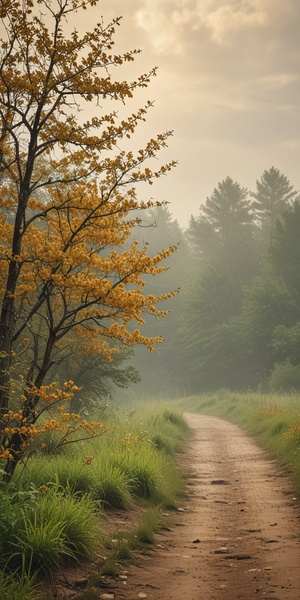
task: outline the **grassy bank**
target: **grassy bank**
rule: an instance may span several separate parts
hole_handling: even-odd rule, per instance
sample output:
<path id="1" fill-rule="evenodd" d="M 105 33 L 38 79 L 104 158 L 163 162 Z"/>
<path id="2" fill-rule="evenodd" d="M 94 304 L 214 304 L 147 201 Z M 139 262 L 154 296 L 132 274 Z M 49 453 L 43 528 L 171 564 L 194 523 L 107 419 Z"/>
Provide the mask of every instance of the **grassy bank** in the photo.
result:
<path id="1" fill-rule="evenodd" d="M 300 398 L 295 395 L 281 395 L 240 394 L 222 390 L 217 393 L 194 396 L 170 403 L 145 403 L 131 407 L 128 411 L 120 410 L 105 420 L 106 431 L 100 438 L 74 444 L 60 445 L 55 432 L 48 432 L 38 446 L 34 446 L 26 464 L 20 466 L 11 485 L 0 484 L 1 513 L 0 518 L 0 600 L 54 600 L 53 592 L 40 593 L 40 584 L 58 571 L 67 569 L 73 565 L 94 563 L 98 567 L 83 590 L 76 596 L 76 600 L 96 600 L 103 592 L 103 577 L 113 577 L 117 575 L 123 563 L 133 558 L 137 550 L 148 551 L 154 540 L 155 531 L 165 526 L 163 513 L 175 508 L 183 490 L 182 480 L 176 468 L 176 454 L 188 433 L 188 428 L 182 415 L 184 411 L 215 415 L 236 423 L 255 436 L 262 445 L 287 468 L 294 480 L 296 490 L 300 495 Z M 121 525 L 111 525 L 120 521 Z"/>
<path id="2" fill-rule="evenodd" d="M 220 390 L 219 392 L 186 398 L 178 403 L 180 410 L 213 415 L 229 420 L 241 426 L 256 437 L 260 444 L 270 452 L 272 456 L 277 458 L 281 464 L 288 469 L 294 482 L 296 492 L 300 495 L 300 396 L 295 394 L 283 395 L 264 395 L 256 393 L 234 393 L 227 390 Z"/>
<path id="3" fill-rule="evenodd" d="M 182 482 L 175 465 L 175 454 L 189 429 L 179 411 L 153 404 L 147 406 L 137 407 L 128 414 L 120 411 L 105 422 L 106 431 L 100 438 L 63 446 L 57 443 L 57 433 L 49 431 L 38 447 L 33 448 L 25 466 L 21 464 L 11 484 L 0 484 L 1 513 L 0 518 L 0 600 L 32 600 L 41 596 L 33 588 L 33 579 L 36 582 L 61 568 L 65 568 L 76 562 L 93 561 L 98 564 L 98 575 L 117 573 L 119 561 L 130 558 L 132 551 L 144 544 L 152 544 L 154 531 L 162 525 L 161 517 L 163 509 L 175 509 L 177 500 L 182 491 Z M 132 511 L 138 516 L 134 526 L 125 531 L 113 531 L 113 543 L 106 527 L 116 511 Z"/>

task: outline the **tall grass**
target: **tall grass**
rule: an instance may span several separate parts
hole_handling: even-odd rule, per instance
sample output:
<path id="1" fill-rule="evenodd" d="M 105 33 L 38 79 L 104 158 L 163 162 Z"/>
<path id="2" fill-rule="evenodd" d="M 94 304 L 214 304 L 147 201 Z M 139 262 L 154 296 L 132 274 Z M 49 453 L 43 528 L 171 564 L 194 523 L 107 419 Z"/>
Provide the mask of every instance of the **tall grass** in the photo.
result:
<path id="1" fill-rule="evenodd" d="M 36 600 L 37 597 L 33 589 L 34 582 L 34 578 L 30 576 L 25 572 L 10 573 L 10 574 L 0 569 L 0 596 L 1 600 Z"/>
<path id="2" fill-rule="evenodd" d="M 62 491 L 56 487 L 45 489 L 33 503 L 18 501 L 14 503 L 15 509 L 10 519 L 6 518 L 9 525 L 2 543 L 0 563 L 3 569 L 6 565 L 14 569 L 25 568 L 28 573 L 38 571 L 50 571 L 55 567 L 71 559 L 85 558 L 92 556 L 96 546 L 95 530 L 96 526 L 96 507 L 90 496 L 86 495 L 79 498 L 68 489 Z"/>
<path id="3" fill-rule="evenodd" d="M 177 411 L 150 405 L 143 408 L 143 413 L 137 409 L 133 411 L 130 416 L 120 414 L 117 426 L 108 429 L 108 433 L 99 440 L 95 440 L 73 447 L 73 454 L 53 456 L 33 455 L 29 460 L 27 473 L 22 476 L 23 485 L 33 483 L 37 487 L 56 483 L 64 489 L 67 485 L 75 493 L 83 494 L 91 493 L 94 499 L 102 501 L 104 508 L 128 509 L 137 498 L 164 502 L 165 497 L 171 495 L 164 482 L 169 480 L 171 492 L 176 496 L 180 488 L 175 469 L 171 467 L 172 458 L 189 430 L 181 414 Z M 171 457 L 169 463 L 165 460 L 167 456 Z"/>
<path id="4" fill-rule="evenodd" d="M 46 451 L 39 446 L 33 450 L 24 468 L 18 467 L 13 484 L 0 486 L 0 568 L 3 574 L 1 587 L 12 590 L 14 585 L 18 595 L 7 596 L 7 600 L 31 599 L 30 584 L 27 592 L 24 587 L 30 580 L 31 573 L 42 574 L 75 560 L 97 559 L 97 552 L 102 553 L 105 535 L 102 515 L 104 510 L 127 510 L 139 503 L 143 506 L 144 516 L 130 542 L 120 538 L 116 554 L 118 561 L 131 555 L 130 547 L 137 543 L 150 543 L 159 521 L 158 515 L 163 507 L 176 507 L 176 497 L 182 492 L 182 483 L 175 465 L 174 457 L 188 431 L 186 423 L 180 412 L 169 407 L 152 404 L 146 407 L 136 407 L 128 414 L 121 411 L 112 423 L 106 422 L 107 433 L 100 438 L 72 445 L 72 451 L 56 452 L 56 439 L 50 440 Z M 19 578 L 22 571 L 29 579 Z M 9 570 L 20 575 L 9 576 Z M 4 592 L 0 597 L 6 599 Z"/>

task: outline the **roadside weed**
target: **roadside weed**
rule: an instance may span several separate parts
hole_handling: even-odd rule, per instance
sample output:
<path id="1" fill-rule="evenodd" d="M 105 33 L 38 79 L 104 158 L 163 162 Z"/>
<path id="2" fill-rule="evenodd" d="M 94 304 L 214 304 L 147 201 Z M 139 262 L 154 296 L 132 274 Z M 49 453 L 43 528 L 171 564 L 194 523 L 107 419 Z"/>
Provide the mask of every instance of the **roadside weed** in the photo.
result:
<path id="1" fill-rule="evenodd" d="M 148 508 L 142 517 L 140 523 L 134 532 L 136 537 L 139 542 L 148 544 L 152 544 L 154 541 L 154 534 L 158 529 L 161 522 L 161 515 L 158 507 L 152 507 Z"/>

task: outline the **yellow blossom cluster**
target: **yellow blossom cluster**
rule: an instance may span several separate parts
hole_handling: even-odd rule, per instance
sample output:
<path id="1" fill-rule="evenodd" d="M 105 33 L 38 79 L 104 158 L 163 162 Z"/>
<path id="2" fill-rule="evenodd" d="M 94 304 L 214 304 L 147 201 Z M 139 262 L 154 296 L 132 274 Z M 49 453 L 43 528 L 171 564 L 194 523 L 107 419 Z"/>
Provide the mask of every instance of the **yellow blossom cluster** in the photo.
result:
<path id="1" fill-rule="evenodd" d="M 77 344 L 77 352 L 78 356 L 83 356 L 87 355 L 92 356 L 103 356 L 107 362 L 111 362 L 113 360 L 113 356 L 119 352 L 118 348 L 114 347 L 110 347 L 107 341 L 103 339 L 103 335 L 101 331 L 96 329 L 91 330 L 90 328 L 88 329 L 89 335 L 87 335 L 87 328 L 79 327 L 76 328 L 76 332 L 81 338 Z"/>
<path id="2" fill-rule="evenodd" d="M 128 331 L 124 325 L 120 325 L 117 323 L 113 323 L 107 332 L 107 334 L 110 338 L 121 340 L 125 345 L 130 346 L 136 344 L 142 344 L 146 346 L 149 351 L 154 351 L 154 344 L 161 343 L 163 340 L 163 338 L 159 336 L 150 338 L 142 335 L 138 329 L 131 332 Z"/>
<path id="3" fill-rule="evenodd" d="M 270 407 L 268 408 L 260 409 L 256 410 L 256 415 L 264 417 L 264 416 L 269 417 L 269 416 L 272 417 L 272 416 L 276 417 L 281 415 L 286 414 L 287 411 L 283 409 L 281 409 L 274 407 Z"/>
<path id="4" fill-rule="evenodd" d="M 78 324 L 74 318 L 74 331 L 82 329 L 85 337 L 89 327 L 89 338 L 98 333 L 106 335 L 104 329 L 97 326 L 104 319 L 117 320 L 125 325 L 134 319 L 139 327 L 144 324 L 143 313 L 147 312 L 162 318 L 168 313 L 157 308 L 157 303 L 172 297 L 176 291 L 157 296 L 144 296 L 143 291 L 145 284 L 142 275 L 159 273 L 167 268 L 160 263 L 177 248 L 172 247 L 152 257 L 147 254 L 147 245 L 140 250 L 135 240 L 127 251 L 116 251 L 117 246 L 122 247 L 129 235 L 134 222 L 124 222 L 123 217 L 136 204 L 136 200 L 116 192 L 111 198 L 109 207 L 100 199 L 98 186 L 93 182 L 76 184 L 73 189 L 64 191 L 54 188 L 49 191 L 49 200 L 44 204 L 32 198 L 29 205 L 32 211 L 42 211 L 45 228 L 39 226 L 39 221 L 33 222 L 23 235 L 22 255 L 18 258 L 22 264 L 21 275 L 14 297 L 22 303 L 23 309 L 27 310 L 26 305 L 32 303 L 32 295 L 38 293 L 42 297 L 50 288 L 51 294 L 48 302 L 51 318 L 58 320 L 65 314 L 65 306 L 70 307 L 70 315 L 79 312 Z M 136 331 L 132 334 L 116 328 L 116 339 L 128 345 L 139 343 L 153 350 L 155 344 L 161 341 L 160 335 L 149 340 Z M 27 387 L 23 395 L 34 394 L 49 404 L 58 399 L 54 390 L 50 393 L 42 386 L 38 391 Z M 94 354 L 99 353 L 111 360 L 111 350 L 107 344 L 87 342 L 85 347 Z M 110 249 L 109 253 L 100 253 L 98 247 Z M 114 330 L 110 328 L 108 337 L 112 338 Z"/>
<path id="5" fill-rule="evenodd" d="M 282 435 L 284 440 L 286 443 L 291 442 L 295 444 L 300 447 L 300 423 L 295 423 L 297 424 L 292 425 L 285 431 L 284 431 Z"/>
<path id="6" fill-rule="evenodd" d="M 35 423 L 30 423 L 26 417 L 22 417 L 21 413 L 12 413 L 11 411 L 1 416 L 1 432 L 3 437 L 6 441 L 6 450 L 10 451 L 10 442 L 13 436 L 16 434 L 22 439 L 22 447 L 25 448 L 40 432 L 40 431 Z M 10 456 L 6 456 L 5 458 L 10 458 Z"/>
<path id="7" fill-rule="evenodd" d="M 140 439 L 138 435 L 132 434 L 128 433 L 130 434 L 125 435 L 123 439 L 121 441 L 122 446 L 127 448 L 130 447 L 136 446 L 139 443 Z"/>
<path id="8" fill-rule="evenodd" d="M 1 416 L 1 432 L 4 445 L 0 451 L 0 459 L 5 461 L 14 459 L 11 450 L 11 445 L 16 434 L 22 441 L 20 445 L 20 451 L 24 451 L 28 447 L 35 437 L 48 431 L 58 431 L 61 435 L 61 441 L 58 445 L 66 443 L 68 438 L 79 432 L 86 432 L 89 437 L 101 435 L 107 430 L 102 422 L 89 422 L 76 413 L 70 412 L 65 409 L 65 404 L 57 406 L 58 400 L 70 400 L 77 388 L 72 381 L 67 381 L 60 390 L 54 382 L 40 390 L 33 386 L 30 392 L 36 396 L 39 391 L 39 398 L 46 400 L 48 406 L 50 402 L 51 413 L 55 408 L 57 415 L 44 420 L 40 426 L 36 423 L 37 417 L 36 412 L 28 413 L 25 417 L 23 408 L 17 411 L 11 410 Z M 22 396 L 20 401 L 25 402 L 26 398 Z M 55 389 L 54 395 L 48 391 Z M 41 448 L 45 448 L 46 444 L 42 443 Z"/>
<path id="9" fill-rule="evenodd" d="M 43 427 L 40 431 L 42 432 L 49 431 L 61 431 L 61 429 L 60 424 L 58 420 L 54 418 L 51 418 L 46 421 Z"/>
<path id="10" fill-rule="evenodd" d="M 99 433 L 103 433 L 107 430 L 106 429 L 103 423 L 99 422 L 89 422 L 85 420 L 84 420 L 80 423 L 79 427 L 87 432 L 93 436 L 99 435 Z"/>
<path id="11" fill-rule="evenodd" d="M 3 448 L 1 451 L 0 449 L 0 460 L 6 460 L 4 461 L 10 460 L 14 457 L 13 456 L 8 449 L 4 450 Z"/>
<path id="12" fill-rule="evenodd" d="M 85 457 L 83 462 L 84 462 L 85 465 L 90 465 L 93 461 L 95 457 L 93 455 L 89 455 Z"/>
<path id="13" fill-rule="evenodd" d="M 24 388 L 24 394 L 20 398 L 22 402 L 27 402 L 29 396 L 30 397 L 35 398 L 49 405 L 53 405 L 62 400 L 65 401 L 70 401 L 73 397 L 75 392 L 79 390 L 78 386 L 75 385 L 73 381 L 69 381 L 64 383 L 62 389 L 58 386 L 57 382 L 51 382 L 50 384 L 38 387 L 33 384 Z"/>

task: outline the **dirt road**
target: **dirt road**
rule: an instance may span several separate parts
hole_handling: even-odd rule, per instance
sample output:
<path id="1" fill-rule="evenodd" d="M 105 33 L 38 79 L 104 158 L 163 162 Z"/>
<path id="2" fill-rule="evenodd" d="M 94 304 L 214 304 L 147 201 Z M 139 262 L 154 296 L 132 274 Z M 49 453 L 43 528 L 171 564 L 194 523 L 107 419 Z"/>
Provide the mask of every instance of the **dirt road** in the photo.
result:
<path id="1" fill-rule="evenodd" d="M 159 534 L 155 556 L 140 557 L 137 565 L 129 566 L 126 580 L 119 583 L 114 590 L 115 600 L 130 600 L 146 598 L 152 600 L 233 600 L 237 599 L 300 600 L 300 506 L 293 494 L 289 480 L 273 461 L 238 427 L 214 417 L 188 414 L 187 419 L 194 433 L 188 445 L 184 461 L 191 474 L 188 484 L 189 495 L 176 515 L 171 530 Z"/>

